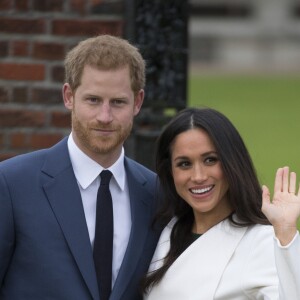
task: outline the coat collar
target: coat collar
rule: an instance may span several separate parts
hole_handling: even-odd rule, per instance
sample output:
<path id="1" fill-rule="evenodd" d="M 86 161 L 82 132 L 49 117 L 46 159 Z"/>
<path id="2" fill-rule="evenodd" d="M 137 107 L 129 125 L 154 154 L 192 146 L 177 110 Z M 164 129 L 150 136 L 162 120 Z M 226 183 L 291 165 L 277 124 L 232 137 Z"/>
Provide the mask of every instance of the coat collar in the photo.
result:
<path id="1" fill-rule="evenodd" d="M 213 299 L 214 295 L 223 273 L 235 250 L 246 231 L 248 227 L 240 227 L 232 226 L 229 220 L 225 220 L 212 228 L 200 237 L 181 254 L 169 269 L 159 285 L 154 287 L 149 299 L 168 299 L 164 296 L 166 292 L 169 299 L 178 300 L 184 299 L 192 290 L 194 294 L 199 295 L 199 299 L 204 300 L 209 299 Z M 164 257 L 168 251 L 169 247 L 169 237 L 173 226 L 172 225 L 165 228 L 159 243 L 160 246 L 157 251 L 153 260 L 158 260 Z"/>
<path id="2" fill-rule="evenodd" d="M 153 200 L 155 191 L 150 189 L 147 185 L 147 180 L 137 167 L 135 162 L 125 157 L 125 167 L 127 174 L 131 208 L 132 224 L 131 231 L 127 248 L 121 267 L 112 292 L 112 299 L 121 299 L 124 292 L 130 281 L 139 261 L 143 254 L 144 244 L 146 240 L 148 228 L 152 216 L 150 206 L 152 200 Z"/>
<path id="3" fill-rule="evenodd" d="M 43 188 L 48 200 L 60 226 L 67 243 L 80 271 L 93 299 L 99 299 L 97 282 L 93 259 L 92 248 L 90 242 L 80 193 L 69 156 L 67 145 L 67 138 L 66 138 L 50 149 L 44 165 L 41 171 L 47 176 L 47 180 L 44 180 Z"/>

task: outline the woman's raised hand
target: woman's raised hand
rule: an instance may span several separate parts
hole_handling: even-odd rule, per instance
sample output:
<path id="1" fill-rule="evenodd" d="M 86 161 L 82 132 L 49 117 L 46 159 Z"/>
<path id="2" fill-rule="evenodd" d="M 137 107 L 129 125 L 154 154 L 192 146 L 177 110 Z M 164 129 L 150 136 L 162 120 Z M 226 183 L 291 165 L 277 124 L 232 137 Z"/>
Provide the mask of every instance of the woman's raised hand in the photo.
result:
<path id="1" fill-rule="evenodd" d="M 300 188 L 297 187 L 296 178 L 296 172 L 289 172 L 289 167 L 287 167 L 277 169 L 275 180 L 273 200 L 271 202 L 269 188 L 265 186 L 262 187 L 263 191 L 262 196 L 262 211 L 274 227 L 275 234 L 283 246 L 289 244 L 295 235 L 297 228 L 297 221 L 300 215 Z"/>

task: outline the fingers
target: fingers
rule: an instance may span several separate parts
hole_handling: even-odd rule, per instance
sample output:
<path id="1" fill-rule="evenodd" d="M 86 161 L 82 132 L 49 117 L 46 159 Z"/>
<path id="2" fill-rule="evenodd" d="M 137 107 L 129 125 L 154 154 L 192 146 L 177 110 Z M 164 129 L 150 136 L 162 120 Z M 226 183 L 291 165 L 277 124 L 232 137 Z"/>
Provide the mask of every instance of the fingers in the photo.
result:
<path id="1" fill-rule="evenodd" d="M 262 188 L 262 200 L 263 204 L 269 204 L 270 202 L 270 194 L 269 190 L 267 186 L 263 185 Z"/>
<path id="2" fill-rule="evenodd" d="M 283 169 L 282 180 L 282 192 L 289 192 L 289 169 L 288 167 L 284 167 Z"/>
<path id="3" fill-rule="evenodd" d="M 296 174 L 295 172 L 291 172 L 290 175 L 289 189 L 289 193 L 295 194 L 296 190 Z"/>
<path id="4" fill-rule="evenodd" d="M 275 194 L 277 192 L 281 192 L 282 190 L 283 173 L 283 168 L 279 168 L 276 173 L 274 186 L 274 190 Z"/>
<path id="5" fill-rule="evenodd" d="M 275 180 L 274 188 L 274 192 L 282 192 L 291 193 L 295 194 L 296 190 L 296 173 L 294 172 L 289 173 L 289 167 L 282 167 L 284 168 L 279 168 L 276 173 Z"/>

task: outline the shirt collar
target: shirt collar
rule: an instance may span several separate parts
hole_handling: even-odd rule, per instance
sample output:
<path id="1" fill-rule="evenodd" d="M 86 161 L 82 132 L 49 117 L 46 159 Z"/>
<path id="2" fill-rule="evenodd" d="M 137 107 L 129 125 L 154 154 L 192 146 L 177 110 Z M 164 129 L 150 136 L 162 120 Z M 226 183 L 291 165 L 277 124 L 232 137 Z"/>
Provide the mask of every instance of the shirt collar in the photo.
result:
<path id="1" fill-rule="evenodd" d="M 81 150 L 79 148 L 75 143 L 71 133 L 68 139 L 68 148 L 71 161 L 76 178 L 81 187 L 85 189 L 96 179 L 104 168 L 99 164 L 93 160 L 88 156 Z M 125 178 L 124 155 L 124 148 L 122 147 L 121 153 L 117 161 L 113 165 L 108 168 L 112 173 L 115 180 L 120 189 L 124 191 L 125 185 Z"/>

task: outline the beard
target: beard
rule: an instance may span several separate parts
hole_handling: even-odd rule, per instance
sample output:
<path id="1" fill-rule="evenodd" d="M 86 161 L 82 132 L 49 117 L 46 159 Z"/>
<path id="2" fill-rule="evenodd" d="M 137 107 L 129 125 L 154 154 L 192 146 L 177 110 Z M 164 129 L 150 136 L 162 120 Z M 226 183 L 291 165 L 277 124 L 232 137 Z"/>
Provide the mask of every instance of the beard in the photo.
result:
<path id="1" fill-rule="evenodd" d="M 112 153 L 120 147 L 125 141 L 130 134 L 133 125 L 133 121 L 128 123 L 123 126 L 119 125 L 110 125 L 104 124 L 97 122 L 98 123 L 93 122 L 84 124 L 79 120 L 74 112 L 72 114 L 72 129 L 76 135 L 79 142 L 81 146 L 87 150 L 92 153 L 106 155 Z M 95 129 L 105 129 L 114 130 L 114 134 L 107 136 L 100 136 L 96 134 Z"/>

